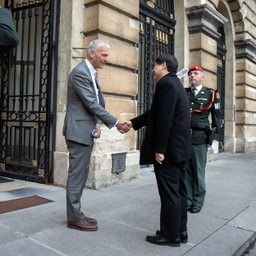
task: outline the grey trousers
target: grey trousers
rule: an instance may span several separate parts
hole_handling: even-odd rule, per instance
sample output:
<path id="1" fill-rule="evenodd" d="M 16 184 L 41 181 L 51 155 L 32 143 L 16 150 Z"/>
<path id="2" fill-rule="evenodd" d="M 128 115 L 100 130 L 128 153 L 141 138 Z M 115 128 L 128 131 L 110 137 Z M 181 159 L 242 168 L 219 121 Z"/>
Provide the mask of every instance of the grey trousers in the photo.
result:
<path id="1" fill-rule="evenodd" d="M 90 160 L 92 152 L 93 145 L 88 146 L 70 140 L 66 140 L 67 147 L 69 152 L 69 163 L 68 176 L 66 186 L 66 199 L 67 221 L 78 221 L 82 219 L 81 204 L 81 199 L 84 188 L 88 177 L 90 165 Z"/>

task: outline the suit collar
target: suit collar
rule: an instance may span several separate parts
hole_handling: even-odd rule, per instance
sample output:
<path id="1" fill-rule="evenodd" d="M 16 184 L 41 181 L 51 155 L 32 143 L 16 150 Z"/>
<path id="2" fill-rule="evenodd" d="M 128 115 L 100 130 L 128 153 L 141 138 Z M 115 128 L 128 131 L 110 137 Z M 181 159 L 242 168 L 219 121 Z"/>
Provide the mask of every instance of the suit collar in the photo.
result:
<path id="1" fill-rule="evenodd" d="M 86 58 L 85 60 L 84 60 L 86 64 L 89 69 L 90 72 L 93 78 L 94 77 L 95 79 L 97 71 Z"/>

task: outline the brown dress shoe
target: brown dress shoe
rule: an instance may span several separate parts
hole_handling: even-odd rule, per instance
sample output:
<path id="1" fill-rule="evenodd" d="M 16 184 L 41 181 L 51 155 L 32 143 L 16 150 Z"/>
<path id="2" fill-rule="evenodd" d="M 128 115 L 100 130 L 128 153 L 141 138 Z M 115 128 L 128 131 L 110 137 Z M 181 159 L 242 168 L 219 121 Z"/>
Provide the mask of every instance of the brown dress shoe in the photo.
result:
<path id="1" fill-rule="evenodd" d="M 82 218 L 88 222 L 92 223 L 96 225 L 97 225 L 97 220 L 92 218 L 90 218 L 86 216 L 82 213 Z"/>
<path id="2" fill-rule="evenodd" d="M 98 226 L 85 220 L 86 219 L 83 219 L 77 222 L 68 221 L 67 227 L 69 228 L 78 229 L 84 231 L 96 231 L 98 230 Z"/>

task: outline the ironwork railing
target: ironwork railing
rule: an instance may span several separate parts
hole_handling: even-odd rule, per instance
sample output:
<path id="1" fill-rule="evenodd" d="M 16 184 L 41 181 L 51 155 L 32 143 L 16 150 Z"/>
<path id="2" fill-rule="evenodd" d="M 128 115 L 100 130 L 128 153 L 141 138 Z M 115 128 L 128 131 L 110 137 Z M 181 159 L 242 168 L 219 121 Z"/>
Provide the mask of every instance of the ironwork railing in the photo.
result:
<path id="1" fill-rule="evenodd" d="M 19 35 L 20 41 L 19 45 L 14 49 L 8 53 L 4 54 L 2 61 L 1 84 L 1 109 L 0 130 L 1 142 L 0 169 L 0 175 L 8 176 L 45 183 L 52 183 L 52 152 L 55 145 L 51 138 L 54 134 L 52 123 L 55 106 L 57 70 L 57 50 L 55 46 L 55 41 L 59 38 L 55 35 L 58 33 L 58 19 L 55 12 L 59 5 L 60 1 L 47 0 L 37 1 L 10 1 L 6 0 L 5 7 L 9 8 L 13 14 L 17 31 Z"/>
<path id="2" fill-rule="evenodd" d="M 224 140 L 225 120 L 225 86 L 226 66 L 226 51 L 227 53 L 226 46 L 226 41 L 225 36 L 224 27 L 219 27 L 218 31 L 221 35 L 217 42 L 217 88 L 220 95 L 220 116 L 221 122 L 220 126 L 219 143 L 219 152 L 223 152 L 224 150 Z"/>

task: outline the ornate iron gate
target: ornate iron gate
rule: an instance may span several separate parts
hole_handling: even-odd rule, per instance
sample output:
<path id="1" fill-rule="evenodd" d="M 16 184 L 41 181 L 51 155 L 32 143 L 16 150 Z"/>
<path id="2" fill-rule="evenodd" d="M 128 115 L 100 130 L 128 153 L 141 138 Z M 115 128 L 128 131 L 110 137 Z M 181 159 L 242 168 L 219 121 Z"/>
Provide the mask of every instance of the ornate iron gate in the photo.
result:
<path id="1" fill-rule="evenodd" d="M 1 61 L 1 110 L 0 125 L 1 129 L 0 134 L 1 138 L 0 175 L 15 178 L 33 181 L 41 183 L 52 183 L 53 161 L 53 151 L 55 147 L 55 127 L 57 71 L 57 57 L 59 13 L 60 7 L 60 0 L 47 0 L 23 1 L 5 0 L 5 7 L 12 11 L 20 41 L 19 45 L 11 51 L 3 55 Z"/>
<path id="2" fill-rule="evenodd" d="M 224 150 L 224 135 L 225 115 L 225 77 L 226 63 L 225 59 L 227 50 L 226 49 L 225 35 L 224 31 L 224 27 L 222 27 L 218 29 L 218 31 L 221 35 L 218 41 L 217 42 L 217 58 L 218 62 L 217 71 L 217 87 L 218 91 L 220 94 L 220 114 L 221 122 L 219 138 L 219 152 L 223 152 Z"/>
<path id="3" fill-rule="evenodd" d="M 152 78 L 152 72 L 154 61 L 159 56 L 164 53 L 169 53 L 174 54 L 174 29 L 176 22 L 174 19 L 174 6 L 173 1 L 167 0 L 140 0 L 140 31 L 139 54 L 139 68 L 138 72 L 139 82 L 138 80 L 139 87 L 138 94 L 136 98 L 138 107 L 138 115 L 142 114 L 150 108 L 155 88 L 154 82 Z M 140 149 L 144 135 L 144 129 L 140 129 L 138 132 L 137 149 Z"/>

